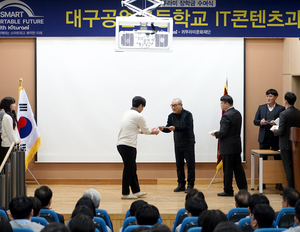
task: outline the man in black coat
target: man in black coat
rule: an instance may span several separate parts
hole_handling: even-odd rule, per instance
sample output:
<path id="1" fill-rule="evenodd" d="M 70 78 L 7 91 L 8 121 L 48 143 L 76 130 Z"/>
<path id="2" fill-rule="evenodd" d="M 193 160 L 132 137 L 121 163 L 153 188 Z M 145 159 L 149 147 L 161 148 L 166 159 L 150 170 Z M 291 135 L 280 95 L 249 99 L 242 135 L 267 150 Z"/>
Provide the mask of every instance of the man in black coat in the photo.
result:
<path id="1" fill-rule="evenodd" d="M 233 101 L 232 97 L 228 95 L 225 95 L 220 98 L 221 104 L 221 109 L 226 112 L 223 114 L 220 123 L 220 130 L 210 133 L 214 136 L 219 140 L 219 152 L 222 156 L 224 177 L 223 181 L 224 183 L 224 192 L 218 194 L 218 196 L 233 196 L 234 193 L 232 185 L 233 173 L 234 172 L 237 185 L 239 189 L 247 189 L 247 183 L 244 170 L 241 163 L 241 139 L 240 135 L 241 131 L 242 119 L 240 112 L 233 107 Z"/>
<path id="2" fill-rule="evenodd" d="M 280 105 L 276 103 L 278 96 L 278 92 L 274 89 L 268 89 L 266 92 L 266 96 L 267 104 L 260 105 L 255 115 L 254 121 L 254 125 L 259 126 L 259 136 L 258 134 L 259 149 L 271 149 L 275 151 L 279 150 L 279 138 L 275 136 L 270 129 L 275 124 L 275 120 L 278 118 L 280 113 L 285 110 L 285 107 Z M 276 189 L 283 190 L 282 184 L 276 184 Z M 275 155 L 274 158 L 276 160 L 281 160 L 280 155 Z M 269 158 L 265 155 L 262 159 L 266 160 Z M 265 184 L 263 184 L 263 189 L 266 189 Z"/>
<path id="3" fill-rule="evenodd" d="M 178 181 L 177 179 L 178 185 L 174 190 L 174 192 L 186 191 L 184 192 L 188 193 L 194 187 L 195 177 L 195 148 L 194 150 L 195 143 L 195 139 L 193 127 L 193 117 L 191 113 L 183 108 L 181 99 L 177 98 L 172 101 L 171 106 L 173 112 L 168 116 L 167 125 L 157 127 L 163 132 L 168 133 L 172 131 L 174 132 L 175 153 Z M 188 170 L 188 175 L 187 179 L 188 185 L 186 190 L 185 187 L 186 182 L 185 179 L 184 165 L 185 165 L 184 161 L 186 161 Z"/>
<path id="4" fill-rule="evenodd" d="M 292 144 L 289 138 L 289 131 L 291 127 L 300 127 L 300 110 L 299 110 L 293 106 L 297 98 L 295 94 L 290 92 L 287 92 L 284 97 L 285 101 L 284 100 L 286 110 L 280 113 L 279 118 L 279 125 L 278 129 L 273 130 L 275 136 L 279 136 L 279 148 L 281 152 L 281 157 L 286 174 L 287 181 L 288 183 L 288 187 L 294 188 L 294 178 L 293 169 L 292 148 Z"/>

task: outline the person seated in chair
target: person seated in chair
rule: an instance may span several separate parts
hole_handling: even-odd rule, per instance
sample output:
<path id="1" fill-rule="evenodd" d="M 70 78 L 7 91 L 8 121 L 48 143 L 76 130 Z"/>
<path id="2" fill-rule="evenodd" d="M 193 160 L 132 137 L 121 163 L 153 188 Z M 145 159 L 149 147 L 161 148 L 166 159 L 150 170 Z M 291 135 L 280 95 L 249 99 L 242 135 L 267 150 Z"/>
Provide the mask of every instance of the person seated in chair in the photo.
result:
<path id="1" fill-rule="evenodd" d="M 282 208 L 291 207 L 295 207 L 296 202 L 300 199 L 300 195 L 298 191 L 297 190 L 293 188 L 287 187 L 288 188 L 284 188 L 282 198 Z M 279 211 L 278 211 L 276 212 L 275 213 L 275 221 L 278 215 Z"/>
<path id="2" fill-rule="evenodd" d="M 12 226 L 11 226 L 9 222 L 5 216 L 0 215 L 0 231 L 3 232 L 1 231 L 6 232 L 13 232 Z"/>
<path id="3" fill-rule="evenodd" d="M 185 208 L 187 213 L 187 217 L 195 216 L 198 217 L 203 211 L 207 210 L 208 207 L 206 202 L 202 199 L 199 197 L 191 197 L 186 201 Z M 180 224 L 176 227 L 175 232 L 179 232 L 182 224 Z"/>
<path id="4" fill-rule="evenodd" d="M 41 201 L 42 205 L 42 209 L 50 209 L 51 204 L 52 202 L 52 198 L 53 194 L 51 189 L 47 186 L 42 186 L 35 190 L 34 196 L 38 198 Z M 64 224 L 64 216 L 56 212 L 57 216 L 58 216 L 59 222 Z"/>
<path id="5" fill-rule="evenodd" d="M 251 221 L 251 226 L 253 229 L 254 230 L 261 228 L 273 228 L 273 223 L 275 215 L 275 213 L 272 207 L 266 204 L 257 204 L 254 208 L 252 212 Z"/>
<path id="6" fill-rule="evenodd" d="M 95 230 L 95 226 L 93 221 L 90 216 L 79 214 L 75 216 L 70 223 L 69 228 L 71 232 L 94 232 Z"/>
<path id="7" fill-rule="evenodd" d="M 64 225 L 61 223 L 55 222 L 53 222 L 49 224 L 44 227 L 41 232 L 70 232 L 69 228 L 68 228 Z"/>
<path id="8" fill-rule="evenodd" d="M 31 200 L 26 196 L 20 196 L 13 198 L 9 205 L 9 207 L 13 220 L 9 222 L 13 228 L 18 227 L 25 228 L 29 228 L 33 230 L 35 232 L 40 232 L 44 227 L 44 226 L 34 222 L 31 222 L 31 218 L 33 215 L 33 205 Z"/>
<path id="9" fill-rule="evenodd" d="M 296 227 L 292 227 L 287 230 L 283 231 L 286 232 L 300 232 L 300 200 L 298 200 L 295 205 L 295 215 L 294 220 L 296 224 Z"/>
<path id="10" fill-rule="evenodd" d="M 41 201 L 36 197 L 30 197 L 28 198 L 32 201 L 33 205 L 33 216 L 38 217 L 40 216 L 40 211 L 42 207 Z"/>
<path id="11" fill-rule="evenodd" d="M 235 204 L 236 208 L 244 207 L 248 207 L 248 202 L 251 195 L 247 190 L 243 189 L 239 190 L 238 192 L 235 196 Z"/>
<path id="12" fill-rule="evenodd" d="M 198 226 L 202 227 L 202 232 L 210 232 L 214 230 L 217 225 L 221 222 L 228 221 L 227 217 L 226 216 L 222 211 L 218 210 L 205 210 L 199 215 L 198 220 Z"/>
<path id="13" fill-rule="evenodd" d="M 136 224 L 139 225 L 153 225 L 157 223 L 159 218 L 159 210 L 154 205 L 146 204 L 147 205 L 143 205 L 138 208 L 135 215 L 136 219 Z"/>
<path id="14" fill-rule="evenodd" d="M 226 222 L 221 222 L 217 225 L 213 231 L 214 232 L 243 232 L 241 228 L 233 222 L 231 221 L 224 221 Z"/>

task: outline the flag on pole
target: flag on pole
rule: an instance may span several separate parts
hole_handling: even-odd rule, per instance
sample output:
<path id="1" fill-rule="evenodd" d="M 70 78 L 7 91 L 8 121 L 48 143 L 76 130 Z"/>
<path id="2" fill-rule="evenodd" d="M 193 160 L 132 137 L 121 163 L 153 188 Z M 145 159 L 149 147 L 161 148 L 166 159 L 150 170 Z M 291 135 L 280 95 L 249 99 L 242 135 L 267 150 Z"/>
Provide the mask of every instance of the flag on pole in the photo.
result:
<path id="1" fill-rule="evenodd" d="M 28 99 L 25 90 L 22 86 L 22 79 L 20 79 L 19 95 L 18 108 L 17 116 L 18 124 L 18 129 L 20 137 L 20 142 L 21 140 L 20 146 L 24 151 L 25 149 L 25 170 L 27 170 L 29 164 L 39 148 L 41 143 L 40 140 L 40 134 L 34 118 L 34 116 Z"/>
<path id="2" fill-rule="evenodd" d="M 220 155 L 219 150 L 219 142 L 218 140 L 217 154 L 217 158 L 216 169 L 217 175 L 219 174 L 221 169 L 222 169 L 223 165 L 221 153 Z M 224 95 L 228 95 L 228 82 L 226 79 L 226 82 L 224 86 L 223 96 Z M 223 111 L 222 109 L 222 115 L 227 111 Z"/>

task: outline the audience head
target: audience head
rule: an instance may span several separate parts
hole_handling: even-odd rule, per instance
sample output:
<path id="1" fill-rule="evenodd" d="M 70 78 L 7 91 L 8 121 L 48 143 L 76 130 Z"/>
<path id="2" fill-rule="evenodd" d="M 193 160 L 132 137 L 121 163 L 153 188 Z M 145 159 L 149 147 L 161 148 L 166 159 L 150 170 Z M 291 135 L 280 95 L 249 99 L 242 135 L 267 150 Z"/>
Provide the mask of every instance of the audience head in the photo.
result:
<path id="1" fill-rule="evenodd" d="M 79 214 L 72 218 L 72 219 L 70 223 L 69 228 L 71 232 L 94 232 L 95 230 L 95 225 L 93 221 L 90 217 L 86 215 Z"/>
<path id="2" fill-rule="evenodd" d="M 257 204 L 253 209 L 253 211 L 251 219 L 251 225 L 254 230 L 258 229 L 259 228 L 271 228 L 275 217 L 275 213 L 271 206 L 270 206 L 267 204 Z"/>
<path id="3" fill-rule="evenodd" d="M 215 228 L 213 232 L 242 232 L 241 226 L 240 228 L 237 224 L 233 223 L 235 222 L 227 221 L 223 221 L 225 222 L 220 222 Z"/>
<path id="4" fill-rule="evenodd" d="M 269 205 L 269 201 L 267 197 L 265 195 L 261 194 L 252 194 L 249 198 L 248 206 L 249 212 L 249 214 L 252 214 L 253 210 L 253 208 L 256 206 L 254 205 L 261 204 L 265 204 Z"/>
<path id="5" fill-rule="evenodd" d="M 186 200 L 187 202 L 188 198 L 197 196 L 198 197 L 203 198 L 201 199 L 205 200 L 205 198 L 204 194 L 200 191 L 197 190 L 199 189 L 194 188 L 190 190 L 186 195 L 185 201 Z"/>
<path id="6" fill-rule="evenodd" d="M 135 216 L 137 225 L 153 225 L 157 223 L 159 216 L 159 212 L 157 208 L 153 205 L 148 204 L 144 205 L 143 205 L 138 208 L 137 208 Z"/>
<path id="7" fill-rule="evenodd" d="M 32 201 L 33 205 L 33 216 L 37 216 L 37 218 L 40 214 L 40 211 L 42 207 L 41 201 L 36 197 L 32 197 L 32 196 L 28 198 Z"/>
<path id="8" fill-rule="evenodd" d="M 33 204 L 31 200 L 26 196 L 22 195 L 23 196 L 19 196 L 12 199 L 9 205 L 9 207 L 11 214 L 14 219 L 31 219 L 31 217 L 33 214 Z"/>
<path id="9" fill-rule="evenodd" d="M 92 188 L 88 190 L 87 190 L 83 193 L 82 197 L 87 197 L 91 198 L 95 206 L 95 208 L 98 208 L 100 204 L 101 198 L 101 197 L 100 193 L 96 190 Z"/>
<path id="10" fill-rule="evenodd" d="M 228 220 L 226 216 L 222 211 L 218 210 L 205 210 L 207 211 L 203 211 L 199 216 L 198 221 L 198 225 L 202 227 L 202 232 L 210 232 L 214 230 L 217 225 L 221 222 L 225 221 L 229 221 Z"/>
<path id="11" fill-rule="evenodd" d="M 94 215 L 93 212 L 88 206 L 84 205 L 80 205 L 76 207 L 75 208 L 72 213 L 71 218 L 73 218 L 79 214 L 85 215 L 88 216 L 93 219 Z"/>
<path id="12" fill-rule="evenodd" d="M 135 96 L 132 100 L 132 107 L 138 107 L 142 104 L 143 107 L 147 106 L 146 105 L 146 101 L 143 97 L 139 96 Z"/>
<path id="13" fill-rule="evenodd" d="M 1 231 L 6 232 L 13 232 L 12 226 L 10 224 L 6 217 L 5 217 L 1 215 L 0 216 L 0 231 L 3 232 Z"/>
<path id="14" fill-rule="evenodd" d="M 295 94 L 291 92 L 287 92 L 284 97 L 284 98 L 287 102 L 289 105 L 294 105 L 294 103 L 295 103 L 297 98 Z"/>
<path id="15" fill-rule="evenodd" d="M 130 207 L 130 214 L 131 216 L 135 216 L 135 215 L 137 208 L 141 207 L 140 206 L 148 204 L 146 201 L 142 200 L 137 200 L 133 202 Z"/>
<path id="16" fill-rule="evenodd" d="M 56 222 L 53 222 L 49 224 L 44 227 L 41 231 L 42 232 L 70 232 L 69 228 L 67 228 L 64 224 Z"/>
<path id="17" fill-rule="evenodd" d="M 97 215 L 96 214 L 95 206 L 94 203 L 91 198 L 87 197 L 81 197 L 77 202 L 75 208 L 81 205 L 84 205 L 88 207 L 93 212 L 93 216 Z"/>
<path id="18" fill-rule="evenodd" d="M 157 224 L 153 225 L 150 229 L 149 227 L 148 230 L 150 232 L 171 232 L 170 228 L 167 226 L 163 224 Z"/>
<path id="19" fill-rule="evenodd" d="M 39 188 L 35 190 L 34 196 L 38 198 L 41 202 L 42 206 L 42 208 L 45 207 L 49 208 L 51 204 L 52 200 L 52 198 L 53 194 L 51 189 L 47 186 L 43 186 L 39 187 Z"/>
<path id="20" fill-rule="evenodd" d="M 278 92 L 274 89 L 269 89 L 266 91 L 266 95 L 270 95 L 270 94 L 276 97 L 278 96 Z"/>
<path id="21" fill-rule="evenodd" d="M 247 190 L 243 189 L 241 189 L 241 191 L 240 189 L 236 195 L 235 194 L 235 199 L 236 207 L 248 207 L 248 203 L 250 195 L 251 195 Z"/>
<path id="22" fill-rule="evenodd" d="M 207 210 L 208 207 L 205 201 L 202 199 L 198 197 L 192 197 L 188 199 L 185 204 L 185 208 L 187 212 L 188 216 L 199 216 L 202 211 Z"/>
<path id="23" fill-rule="evenodd" d="M 300 200 L 298 200 L 295 205 L 295 215 L 294 219 L 298 227 L 299 225 L 300 227 Z"/>
<path id="24" fill-rule="evenodd" d="M 300 197 L 299 193 L 296 189 L 288 187 L 283 190 L 282 203 L 282 207 L 295 207 L 296 202 L 300 199 Z"/>

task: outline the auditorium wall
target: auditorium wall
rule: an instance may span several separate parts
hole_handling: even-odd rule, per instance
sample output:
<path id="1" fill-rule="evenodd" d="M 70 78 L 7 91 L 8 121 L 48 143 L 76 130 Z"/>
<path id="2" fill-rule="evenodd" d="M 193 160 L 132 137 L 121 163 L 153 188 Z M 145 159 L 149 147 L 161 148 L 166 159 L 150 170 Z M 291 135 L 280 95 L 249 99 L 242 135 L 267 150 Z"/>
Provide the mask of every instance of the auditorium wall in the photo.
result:
<path id="1" fill-rule="evenodd" d="M 292 61 L 284 60 L 284 44 L 286 43 L 284 39 L 246 39 L 245 42 L 245 141 L 245 149 L 246 161 L 243 165 L 245 169 L 247 178 L 250 178 L 250 167 L 251 149 L 258 149 L 258 144 L 257 140 L 258 132 L 258 127 L 253 125 L 253 121 L 255 113 L 259 104 L 265 104 L 265 91 L 269 88 L 274 88 L 278 90 L 279 94 L 278 103 L 282 105 L 284 92 L 291 90 L 291 80 L 286 84 L 283 80 L 283 65 Z M 26 91 L 33 110 L 35 111 L 35 40 L 30 38 L 18 39 L 3 39 L 0 39 L 0 98 L 7 96 L 18 98 L 18 88 L 19 78 L 23 78 L 23 85 Z M 48 181 L 55 180 L 58 184 L 60 180 L 84 180 L 88 179 L 92 181 L 101 180 L 105 180 L 109 183 L 116 183 L 121 180 L 123 164 L 117 163 L 35 163 L 33 159 L 29 166 L 31 171 L 37 179 Z M 176 179 L 176 168 L 174 163 L 138 163 L 138 174 L 140 179 L 146 181 L 161 179 L 160 180 Z M 203 179 L 211 179 L 215 173 L 215 163 L 196 163 L 196 177 L 198 180 Z M 27 171 L 25 179 L 32 180 L 31 176 Z M 221 174 L 216 178 L 222 178 Z M 54 106 L 49 106 L 56 110 Z"/>

